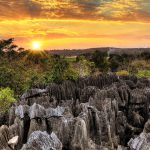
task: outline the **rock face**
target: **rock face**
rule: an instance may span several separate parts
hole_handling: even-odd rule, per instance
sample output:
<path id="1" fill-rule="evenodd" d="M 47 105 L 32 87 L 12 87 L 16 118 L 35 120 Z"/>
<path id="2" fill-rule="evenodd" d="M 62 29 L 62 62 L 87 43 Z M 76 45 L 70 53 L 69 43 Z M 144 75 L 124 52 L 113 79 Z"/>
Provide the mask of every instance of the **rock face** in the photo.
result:
<path id="1" fill-rule="evenodd" d="M 9 144 L 11 148 L 14 149 L 16 148 L 14 147 L 18 144 L 18 140 L 19 136 L 16 136 L 14 137 L 8 141 L 8 146 Z"/>
<path id="2" fill-rule="evenodd" d="M 37 88 L 29 90 L 23 94 L 18 104 L 11 107 L 8 119 L 3 123 L 7 122 L 8 126 L 5 125 L 0 127 L 0 149 L 31 150 L 101 150 L 106 149 L 111 150 L 115 149 L 124 150 L 129 147 L 135 150 L 149 150 L 150 145 L 150 123 L 149 119 L 150 89 L 150 81 L 147 79 L 141 79 L 131 76 L 123 76 L 119 77 L 114 75 L 101 75 L 99 76 L 83 78 L 75 82 L 69 81 L 65 81 L 61 84 L 52 83 L 43 89 L 39 89 Z"/>
<path id="3" fill-rule="evenodd" d="M 8 146 L 9 134 L 9 130 L 7 126 L 3 125 L 2 127 L 1 125 L 0 132 L 0 149 L 2 149 L 2 150 L 6 148 L 10 148 Z"/>
<path id="4" fill-rule="evenodd" d="M 128 143 L 128 144 L 131 149 L 138 150 L 150 150 L 150 118 L 146 123 L 144 127 L 144 129 L 142 133 L 137 137 L 133 139 L 133 137 Z"/>
<path id="5" fill-rule="evenodd" d="M 33 149 L 42 150 L 62 150 L 62 145 L 60 141 L 55 134 L 55 133 L 52 132 L 50 135 L 48 133 L 39 131 L 36 131 L 32 133 L 29 138 L 27 144 L 24 145 L 21 150 L 35 150 Z"/>

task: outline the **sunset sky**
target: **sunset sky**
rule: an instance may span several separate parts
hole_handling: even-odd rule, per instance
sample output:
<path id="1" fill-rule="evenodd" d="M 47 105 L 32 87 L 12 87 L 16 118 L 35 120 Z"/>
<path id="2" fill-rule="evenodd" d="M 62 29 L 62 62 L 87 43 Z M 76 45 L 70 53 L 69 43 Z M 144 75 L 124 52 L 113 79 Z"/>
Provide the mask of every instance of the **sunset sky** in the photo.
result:
<path id="1" fill-rule="evenodd" d="M 83 48 L 108 46 L 106 47 L 150 47 L 150 0 L 6 0 L 0 0 L 0 39 L 6 39 L 11 37 L 15 38 L 15 41 L 19 46 L 32 49 L 32 42 L 37 41 L 41 43 L 41 48 L 44 49 Z"/>

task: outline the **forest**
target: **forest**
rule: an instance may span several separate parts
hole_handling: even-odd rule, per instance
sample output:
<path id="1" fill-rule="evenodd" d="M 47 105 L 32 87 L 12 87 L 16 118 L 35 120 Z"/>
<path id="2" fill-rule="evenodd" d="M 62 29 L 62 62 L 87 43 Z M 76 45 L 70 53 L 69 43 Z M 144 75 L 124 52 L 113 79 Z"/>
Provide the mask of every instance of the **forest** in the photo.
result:
<path id="1" fill-rule="evenodd" d="M 91 75 L 95 75 L 105 73 L 114 73 L 118 75 L 135 75 L 138 77 L 150 77 L 150 52 L 143 52 L 139 54 L 132 55 L 124 54 L 120 55 L 114 54 L 110 54 L 106 51 L 100 51 L 96 50 L 91 53 L 87 53 L 76 56 L 66 56 L 54 54 L 50 54 L 46 51 L 38 51 L 28 50 L 21 48 L 14 44 L 14 39 L 0 40 L 0 88 L 9 88 L 14 91 L 15 95 L 17 96 L 28 89 L 32 87 L 37 87 L 41 85 L 45 85 L 54 82 L 61 82 L 64 80 L 72 80 L 74 81 L 79 79 L 79 78 Z"/>

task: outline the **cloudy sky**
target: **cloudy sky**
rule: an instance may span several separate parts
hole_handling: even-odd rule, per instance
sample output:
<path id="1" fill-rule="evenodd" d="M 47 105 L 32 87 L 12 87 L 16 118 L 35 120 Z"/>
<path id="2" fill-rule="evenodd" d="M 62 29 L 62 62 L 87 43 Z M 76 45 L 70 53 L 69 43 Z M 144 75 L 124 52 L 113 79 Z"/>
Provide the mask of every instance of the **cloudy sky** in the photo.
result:
<path id="1" fill-rule="evenodd" d="M 0 39 L 4 39 L 12 37 L 16 38 L 16 43 L 21 46 L 27 48 L 32 48 L 31 45 L 32 41 L 41 41 L 43 49 L 49 49 L 76 48 L 80 48 L 97 47 L 104 46 L 127 47 L 150 47 L 150 0 L 6 0 L 0 0 Z"/>

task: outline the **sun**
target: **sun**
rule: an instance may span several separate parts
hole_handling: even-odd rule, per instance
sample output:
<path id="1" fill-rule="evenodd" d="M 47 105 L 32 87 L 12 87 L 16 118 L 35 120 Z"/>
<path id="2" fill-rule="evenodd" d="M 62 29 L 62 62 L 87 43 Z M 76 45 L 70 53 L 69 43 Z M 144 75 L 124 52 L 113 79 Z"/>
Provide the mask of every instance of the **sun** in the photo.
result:
<path id="1" fill-rule="evenodd" d="M 41 42 L 37 41 L 33 41 L 32 44 L 32 49 L 35 50 L 41 50 Z"/>

